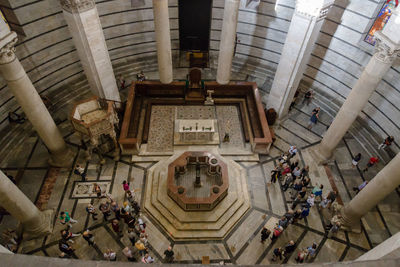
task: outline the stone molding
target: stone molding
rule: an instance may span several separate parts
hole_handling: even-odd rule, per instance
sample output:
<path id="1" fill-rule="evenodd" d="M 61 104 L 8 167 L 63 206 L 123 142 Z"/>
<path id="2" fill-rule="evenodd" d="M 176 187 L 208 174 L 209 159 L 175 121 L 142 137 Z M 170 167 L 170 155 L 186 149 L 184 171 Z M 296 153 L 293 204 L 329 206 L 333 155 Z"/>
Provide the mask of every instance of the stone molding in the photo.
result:
<path id="1" fill-rule="evenodd" d="M 391 45 L 390 41 L 383 38 L 379 35 L 376 35 L 376 40 L 374 57 L 378 60 L 384 63 L 391 64 L 392 64 L 395 59 L 400 55 L 400 47 Z"/>
<path id="2" fill-rule="evenodd" d="M 95 8 L 95 1 L 93 0 L 61 0 L 61 5 L 63 9 L 64 10 L 71 13 L 78 13 L 82 12 Z"/>
<path id="3" fill-rule="evenodd" d="M 15 51 L 16 50 L 15 45 L 17 43 L 18 39 L 15 33 L 16 32 L 12 32 L 9 36 L 5 37 L 10 40 L 6 40 L 7 43 L 2 47 L 0 49 L 0 64 L 6 64 L 11 62 L 16 58 Z"/>
<path id="4" fill-rule="evenodd" d="M 329 10 L 332 6 L 334 2 L 335 1 L 326 1 L 319 7 L 318 8 L 318 3 L 312 3 L 312 1 L 308 0 L 296 0 L 296 5 L 295 12 L 311 19 L 321 20 L 325 18 L 326 17 Z M 315 6 L 312 5 L 314 4 Z"/>

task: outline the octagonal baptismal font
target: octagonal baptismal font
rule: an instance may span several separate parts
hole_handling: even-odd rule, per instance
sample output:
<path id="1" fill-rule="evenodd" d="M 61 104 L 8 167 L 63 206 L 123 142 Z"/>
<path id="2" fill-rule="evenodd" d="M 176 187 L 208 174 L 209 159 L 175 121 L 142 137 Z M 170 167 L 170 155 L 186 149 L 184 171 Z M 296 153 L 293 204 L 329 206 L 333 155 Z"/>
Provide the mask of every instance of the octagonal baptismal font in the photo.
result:
<path id="1" fill-rule="evenodd" d="M 178 240 L 223 239 L 250 208 L 250 198 L 248 192 L 246 171 L 237 163 L 230 159 L 221 156 L 216 153 L 197 151 L 187 151 L 185 152 L 178 152 L 169 158 L 158 162 L 148 170 L 144 195 L 144 209 L 173 239 Z"/>

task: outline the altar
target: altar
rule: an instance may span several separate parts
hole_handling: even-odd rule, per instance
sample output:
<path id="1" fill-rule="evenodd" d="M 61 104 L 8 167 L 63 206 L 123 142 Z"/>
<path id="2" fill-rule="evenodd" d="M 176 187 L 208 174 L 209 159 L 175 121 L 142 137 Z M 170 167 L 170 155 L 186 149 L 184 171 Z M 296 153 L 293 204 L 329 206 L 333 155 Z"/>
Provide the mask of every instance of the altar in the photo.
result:
<path id="1" fill-rule="evenodd" d="M 199 119 L 195 120 L 183 119 L 175 119 L 174 144 L 176 145 L 199 144 L 219 144 L 219 137 L 217 123 L 217 119 Z"/>

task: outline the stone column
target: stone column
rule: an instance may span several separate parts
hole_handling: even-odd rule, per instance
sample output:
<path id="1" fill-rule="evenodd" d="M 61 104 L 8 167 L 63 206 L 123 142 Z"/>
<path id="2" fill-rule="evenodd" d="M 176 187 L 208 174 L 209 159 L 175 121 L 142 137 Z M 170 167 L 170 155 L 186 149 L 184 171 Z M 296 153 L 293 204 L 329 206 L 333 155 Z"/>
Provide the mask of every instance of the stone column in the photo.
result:
<path id="1" fill-rule="evenodd" d="M 342 225 L 351 228 L 357 228 L 361 217 L 363 216 L 373 208 L 383 199 L 396 189 L 400 184 L 400 170 L 398 166 L 400 166 L 400 153 L 398 153 L 357 195 L 347 204 L 345 206 L 342 212 Z"/>
<path id="2" fill-rule="evenodd" d="M 51 156 L 48 164 L 59 167 L 67 167 L 71 166 L 72 158 L 60 132 L 28 76 L 15 54 L 15 45 L 17 42 L 17 36 L 15 32 L 10 32 L 7 25 L 5 25 L 4 21 L 0 19 L 0 72 L 7 83 L 8 87 L 11 91 L 27 117 L 50 152 Z"/>
<path id="3" fill-rule="evenodd" d="M 91 89 L 93 93 L 101 98 L 117 101 L 121 101 L 108 51 L 98 13 L 94 0 L 61 0 L 64 17 L 67 23 L 80 59 L 82 65 Z"/>
<path id="4" fill-rule="evenodd" d="M 383 77 L 387 72 L 398 55 L 400 51 L 400 24 L 396 23 L 399 18 L 399 8 L 396 8 L 387 24 L 383 30 L 375 33 L 376 39 L 375 52 L 368 63 L 364 70 L 340 109 L 333 122 L 325 134 L 320 144 L 314 150 L 321 163 L 327 160 L 332 156 L 334 150 L 367 103 L 370 97 Z"/>
<path id="5" fill-rule="evenodd" d="M 21 223 L 24 234 L 24 238 L 34 238 L 52 233 L 53 225 L 53 210 L 40 211 L 28 198 L 25 194 L 18 189 L 2 171 L 0 171 L 0 200 L 1 206 L 7 210 L 11 215 Z"/>
<path id="6" fill-rule="evenodd" d="M 160 81 L 165 84 L 171 83 L 173 79 L 172 62 L 171 48 L 170 25 L 169 21 L 168 0 L 153 0 L 153 5 L 154 23 L 156 39 L 157 53 Z"/>
<path id="7" fill-rule="evenodd" d="M 278 118 L 281 119 L 288 114 L 290 104 L 302 78 L 314 46 L 327 13 L 335 0 L 297 0 L 295 9 L 288 32 L 280 59 L 270 93 L 266 98 L 267 108 L 274 108 L 278 115 Z"/>
<path id="8" fill-rule="evenodd" d="M 230 81 L 230 77 L 234 53 L 236 32 L 237 27 L 238 15 L 240 0 L 225 0 L 223 20 L 221 35 L 219 50 L 218 64 L 217 71 L 217 77 L 216 79 L 219 84 L 226 84 Z"/>

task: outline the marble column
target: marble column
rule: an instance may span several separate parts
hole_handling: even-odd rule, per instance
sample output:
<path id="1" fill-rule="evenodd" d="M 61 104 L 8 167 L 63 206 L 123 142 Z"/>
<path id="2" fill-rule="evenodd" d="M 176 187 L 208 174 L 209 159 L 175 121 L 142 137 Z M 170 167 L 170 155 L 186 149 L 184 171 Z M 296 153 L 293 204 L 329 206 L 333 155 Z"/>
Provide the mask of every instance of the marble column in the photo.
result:
<path id="1" fill-rule="evenodd" d="M 342 212 L 342 225 L 349 228 L 355 228 L 359 227 L 359 222 L 362 216 L 363 216 L 372 209 L 383 199 L 396 189 L 400 184 L 400 153 L 398 153 L 356 196 L 347 204 L 345 206 Z"/>
<path id="2" fill-rule="evenodd" d="M 73 159 L 60 132 L 36 90 L 21 64 L 15 54 L 15 45 L 17 42 L 17 36 L 15 32 L 11 32 L 5 24 L 3 20 L 0 20 L 0 72 L 7 83 L 8 87 L 11 91 L 27 117 L 42 140 L 50 152 L 49 164 L 53 166 L 62 167 L 70 167 Z"/>
<path id="3" fill-rule="evenodd" d="M 170 25 L 169 21 L 168 0 L 153 0 L 153 5 L 154 23 L 156 39 L 157 53 L 160 81 L 165 84 L 171 83 L 173 79 L 172 62 L 171 48 Z"/>
<path id="4" fill-rule="evenodd" d="M 336 147 L 367 103 L 370 97 L 373 93 L 383 77 L 388 71 L 396 58 L 400 52 L 400 24 L 397 22 L 400 18 L 399 14 L 400 8 L 397 8 L 393 13 L 389 21 L 383 30 L 375 33 L 376 40 L 375 51 L 364 70 L 340 109 L 334 120 L 325 134 L 320 144 L 316 147 L 314 151 L 320 163 L 330 159 Z"/>
<path id="5" fill-rule="evenodd" d="M 240 0 L 225 0 L 223 20 L 221 35 L 219 50 L 218 64 L 217 71 L 217 77 L 216 79 L 219 84 L 225 84 L 229 83 L 231 73 L 233 56 L 234 56 L 235 41 L 237 25 Z"/>
<path id="6" fill-rule="evenodd" d="M 277 113 L 280 120 L 288 113 L 291 102 L 302 78 L 314 46 L 327 13 L 335 0 L 297 0 L 295 12 L 294 12 L 277 69 L 270 93 L 266 98 L 267 108 L 273 108 Z"/>
<path id="7" fill-rule="evenodd" d="M 0 200 L 1 206 L 5 209 L 16 219 L 21 223 L 24 235 L 24 238 L 30 239 L 52 233 L 53 225 L 53 210 L 40 211 L 17 186 L 13 184 L 7 176 L 0 170 Z"/>
<path id="8" fill-rule="evenodd" d="M 105 99 L 117 101 L 121 101 L 108 50 L 105 40 L 98 12 L 94 0 L 61 0 L 61 4 L 63 11 L 64 17 L 68 25 L 69 30 L 78 53 L 79 57 L 93 94 Z"/>

